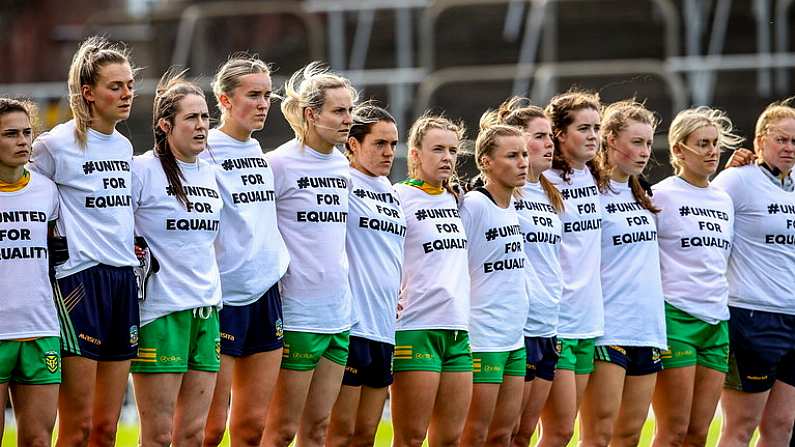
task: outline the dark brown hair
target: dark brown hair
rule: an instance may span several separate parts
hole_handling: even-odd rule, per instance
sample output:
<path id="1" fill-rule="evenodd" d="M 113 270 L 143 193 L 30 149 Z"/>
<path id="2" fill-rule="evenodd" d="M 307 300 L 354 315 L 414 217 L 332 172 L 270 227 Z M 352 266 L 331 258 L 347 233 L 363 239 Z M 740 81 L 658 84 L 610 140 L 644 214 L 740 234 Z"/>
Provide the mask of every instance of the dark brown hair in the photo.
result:
<path id="1" fill-rule="evenodd" d="M 159 159 L 173 193 L 181 204 L 186 207 L 189 201 L 184 191 L 182 182 L 184 177 L 168 142 L 167 133 L 159 125 L 160 120 L 163 119 L 170 123 L 173 127 L 180 103 L 187 95 L 197 95 L 206 98 L 200 87 L 184 78 L 185 71 L 178 72 L 170 68 L 161 78 L 158 84 L 154 100 L 153 111 L 154 153 Z"/>
<path id="2" fill-rule="evenodd" d="M 568 183 L 573 170 L 561 150 L 559 136 L 566 131 L 568 126 L 574 121 L 573 113 L 582 110 L 591 109 L 601 114 L 601 103 L 598 94 L 574 89 L 553 97 L 545 109 L 545 114 L 550 121 L 554 136 L 555 149 L 552 167 L 561 171 L 561 178 Z M 603 166 L 601 151 L 597 151 L 597 155 L 586 163 L 598 187 L 602 188 L 609 179 Z"/>

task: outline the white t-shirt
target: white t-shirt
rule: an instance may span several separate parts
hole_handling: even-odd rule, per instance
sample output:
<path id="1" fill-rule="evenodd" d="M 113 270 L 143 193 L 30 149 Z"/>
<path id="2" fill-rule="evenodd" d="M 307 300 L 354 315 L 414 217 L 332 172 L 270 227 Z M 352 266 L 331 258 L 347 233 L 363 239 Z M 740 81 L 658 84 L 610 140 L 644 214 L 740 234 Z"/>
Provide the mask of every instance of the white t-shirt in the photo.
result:
<path id="1" fill-rule="evenodd" d="M 512 202 L 506 210 L 499 207 L 484 193 L 485 189 L 472 191 L 465 195 L 460 212 L 469 244 L 468 254 L 470 281 L 470 308 L 469 333 L 472 352 L 493 352 L 510 351 L 524 347 L 523 330 L 529 308 L 528 291 L 531 271 L 527 270 L 527 261 L 523 247 L 523 237 L 517 214 Z"/>
<path id="2" fill-rule="evenodd" d="M 742 308 L 795 315 L 795 192 L 787 192 L 776 185 L 762 172 L 763 166 L 749 165 L 741 168 L 726 169 L 718 175 L 713 184 L 727 192 L 732 198 L 735 215 L 733 248 L 729 262 L 728 276 L 729 288 L 729 305 Z"/>
<path id="3" fill-rule="evenodd" d="M 560 252 L 562 229 L 562 223 L 560 217 L 547 196 L 539 182 L 528 182 L 522 190 L 521 197 L 514 201 L 524 239 L 524 250 L 528 259 L 529 279 L 536 282 L 531 282 L 528 317 L 524 329 L 524 336 L 529 337 L 551 337 L 557 335 L 560 302 L 563 286 L 560 262 Z"/>
<path id="4" fill-rule="evenodd" d="M 273 172 L 264 157 L 258 141 L 252 137 L 243 143 L 217 129 L 211 129 L 208 136 L 208 149 L 199 156 L 215 166 L 219 190 L 224 203 L 220 218 L 224 222 L 215 241 L 217 259 L 221 276 L 221 282 L 224 305 L 241 306 L 255 302 L 283 276 L 287 269 L 289 258 L 286 245 L 278 229 L 276 211 Z"/>
<path id="5" fill-rule="evenodd" d="M 406 221 L 397 196 L 386 177 L 371 177 L 351 168 L 352 191 L 349 198 L 350 208 L 348 223 L 346 247 L 349 260 L 349 278 L 355 323 L 351 330 L 351 335 L 394 345 L 395 322 L 402 270 L 404 241 L 406 236 Z"/>
<path id="6" fill-rule="evenodd" d="M 55 184 L 44 176 L 32 171 L 29 183 L 22 189 L 12 192 L 0 192 L 0 273 L 0 290 L 4 291 L 0 311 L 0 340 L 59 335 L 59 326 L 48 273 L 49 268 L 47 239 L 48 222 L 58 218 L 58 194 Z"/>
<path id="7" fill-rule="evenodd" d="M 265 156 L 270 163 L 274 174 L 278 225 L 290 255 L 290 266 L 280 282 L 283 302 L 285 330 L 318 333 L 339 333 L 351 328 L 351 301 L 348 280 L 348 263 L 345 249 L 346 229 L 349 208 L 348 197 L 350 185 L 349 163 L 345 156 L 335 148 L 330 154 L 323 154 L 293 139 Z"/>
<path id="8" fill-rule="evenodd" d="M 403 270 L 396 330 L 444 329 L 455 330 L 468 330 L 470 279 L 468 268 L 467 239 L 456 201 L 452 194 L 446 191 L 438 195 L 431 195 L 416 187 L 397 183 L 395 188 L 404 211 L 407 223 Z"/>
<path id="9" fill-rule="evenodd" d="M 728 287 L 726 276 L 728 261 L 732 245 L 734 216 L 732 200 L 725 192 L 713 186 L 703 188 L 694 186 L 676 176 L 671 176 L 653 186 L 654 203 L 662 211 L 656 215 L 663 291 L 667 303 L 712 325 L 729 318 L 727 303 Z"/>
<path id="10" fill-rule="evenodd" d="M 605 313 L 605 335 L 596 339 L 596 344 L 602 346 L 610 345 L 652 347 L 667 349 L 664 303 L 660 272 L 659 252 L 654 214 L 637 202 L 628 183 L 619 183 L 611 180 L 609 189 L 601 194 L 602 214 L 602 241 L 601 274 Z"/>
<path id="11" fill-rule="evenodd" d="M 600 275 L 601 213 L 598 189 L 588 167 L 581 170 L 575 170 L 571 173 L 569 182 L 564 182 L 558 170 L 546 170 L 543 175 L 559 188 L 564 200 L 565 210 L 560 217 L 563 223 L 562 242 L 560 252 L 560 262 L 563 274 L 563 290 L 560 306 L 558 333 L 561 338 L 578 339 L 594 338 L 603 334 L 604 314 Z"/>
<path id="12" fill-rule="evenodd" d="M 60 203 L 60 216 L 57 222 L 58 233 L 67 238 L 69 259 L 56 269 L 56 278 L 62 278 L 99 264 L 119 267 L 139 265 L 134 253 L 133 232 L 133 213 L 131 203 L 131 181 L 130 164 L 133 152 L 131 142 L 117 131 L 107 135 L 88 128 L 86 148 L 81 148 L 74 137 L 75 121 L 70 121 L 42 134 L 34 141 L 30 169 L 53 180 L 58 187 Z"/>
<path id="13" fill-rule="evenodd" d="M 219 194 L 213 166 L 201 159 L 192 164 L 176 161 L 184 176 L 183 186 L 190 204 L 186 209 L 172 192 L 159 158 L 150 151 L 133 159 L 133 205 L 135 212 L 135 232 L 146 240 L 152 255 L 159 261 L 160 269 L 149 277 L 146 286 L 146 300 L 140 303 L 141 325 L 145 325 L 162 316 L 178 311 L 207 306 L 221 306 L 220 276 L 215 257 L 214 242 L 219 230 L 223 202 Z"/>

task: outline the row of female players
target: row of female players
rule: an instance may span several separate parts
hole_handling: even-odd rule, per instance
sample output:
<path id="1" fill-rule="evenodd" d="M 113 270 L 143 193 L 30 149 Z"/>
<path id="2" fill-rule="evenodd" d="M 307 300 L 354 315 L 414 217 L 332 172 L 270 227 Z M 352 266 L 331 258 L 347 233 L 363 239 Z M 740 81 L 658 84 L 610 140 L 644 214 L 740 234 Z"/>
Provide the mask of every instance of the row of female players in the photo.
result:
<path id="1" fill-rule="evenodd" d="M 84 42 L 73 59 L 68 81 L 73 119 L 39 136 L 31 145 L 33 110 L 24 102 L 0 99 L 0 240 L 3 290 L 17 290 L 0 309 L 0 397 L 10 390 L 22 445 L 48 445 L 59 409 L 58 445 L 113 445 L 128 372 L 132 370 L 143 445 L 218 445 L 229 422 L 232 445 L 322 445 L 372 445 L 390 384 L 395 445 L 483 445 L 527 445 L 540 419 L 540 446 L 566 446 L 579 411 L 584 445 L 636 445 L 651 402 L 656 416 L 655 445 L 703 445 L 720 397 L 724 416 L 721 445 L 747 445 L 757 425 L 763 445 L 786 445 L 795 419 L 795 315 L 791 279 L 795 266 L 795 199 L 790 170 L 795 161 L 795 110 L 787 101 L 770 105 L 758 119 L 753 151 L 736 151 L 731 165 L 711 184 L 722 150 L 740 144 L 723 112 L 704 107 L 679 112 L 668 129 L 674 175 L 647 191 L 639 177 L 649 160 L 657 119 L 642 104 L 629 100 L 603 107 L 596 95 L 574 91 L 554 97 L 544 110 L 515 97 L 483 115 L 474 154 L 483 183 L 464 195 L 454 186 L 456 160 L 464 135 L 463 127 L 441 116 L 425 115 L 412 124 L 408 138 L 409 179 L 393 186 L 387 181 L 398 141 L 395 121 L 383 108 L 355 104 L 358 96 L 348 80 L 312 63 L 286 82 L 281 109 L 297 137 L 265 156 L 251 133 L 264 128 L 273 90 L 267 65 L 253 56 L 233 56 L 217 72 L 212 87 L 221 111 L 220 127 L 210 130 L 208 106 L 201 88 L 171 72 L 158 85 L 153 112 L 154 149 L 133 159 L 131 143 L 114 128 L 129 116 L 134 92 L 133 70 L 125 48 L 94 37 Z M 69 259 L 57 267 L 54 289 L 47 276 L 47 222 L 67 240 Z M 141 236 L 161 267 L 144 282 L 145 294 L 139 294 L 134 272 L 145 247 L 134 247 L 133 234 Z"/>

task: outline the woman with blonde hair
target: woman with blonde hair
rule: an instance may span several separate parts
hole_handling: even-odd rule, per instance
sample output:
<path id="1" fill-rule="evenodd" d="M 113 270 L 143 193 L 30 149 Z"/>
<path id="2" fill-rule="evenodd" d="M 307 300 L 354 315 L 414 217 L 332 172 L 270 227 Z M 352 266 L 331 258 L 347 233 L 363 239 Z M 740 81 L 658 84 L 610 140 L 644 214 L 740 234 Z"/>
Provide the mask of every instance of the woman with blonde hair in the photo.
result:
<path id="1" fill-rule="evenodd" d="M 704 445 L 720 394 L 721 386 L 728 368 L 729 339 L 727 321 L 729 317 L 727 271 L 733 236 L 734 214 L 731 197 L 710 183 L 710 178 L 717 169 L 721 150 L 735 148 L 742 140 L 732 133 L 732 122 L 722 111 L 704 106 L 679 112 L 671 124 L 668 135 L 671 159 L 676 174 L 653 186 L 654 205 L 661 210 L 656 216 L 668 349 L 662 353 L 663 370 L 658 374 L 652 402 L 656 421 L 655 446 L 683 445 Z"/>
<path id="2" fill-rule="evenodd" d="M 408 179 L 394 186 L 407 220 L 404 260 L 395 337 L 394 374 L 391 396 L 395 446 L 420 446 L 428 435 L 429 445 L 457 445 L 461 437 L 472 393 L 472 357 L 468 335 L 470 283 L 467 252 L 468 244 L 458 207 L 457 196 L 454 187 L 456 161 L 465 129 L 442 116 L 426 114 L 413 123 L 409 132 Z"/>
<path id="3" fill-rule="evenodd" d="M 282 356 L 283 338 L 282 305 L 277 283 L 287 269 L 289 254 L 277 226 L 273 172 L 253 134 L 264 127 L 272 100 L 272 86 L 269 67 L 259 58 L 243 53 L 233 54 L 219 69 L 212 84 L 221 117 L 220 127 L 208 131 L 208 144 L 212 152 L 204 151 L 199 156 L 216 167 L 219 190 L 224 202 L 221 219 L 224 223 L 215 242 L 216 255 L 219 266 L 224 307 L 219 311 L 221 338 L 221 364 L 203 441 L 207 446 L 220 444 L 226 428 L 231 403 L 230 434 L 233 445 L 258 446 L 261 440 L 268 409 Z"/>
<path id="4" fill-rule="evenodd" d="M 795 264 L 795 238 L 792 234 L 795 220 L 795 188 L 791 174 L 795 159 L 795 97 L 769 105 L 758 118 L 755 131 L 754 146 L 757 162 L 743 167 L 728 169 L 720 173 L 713 182 L 731 196 L 735 215 L 734 244 L 728 266 L 729 340 L 729 370 L 720 402 L 725 417 L 719 446 L 748 445 L 755 429 L 759 427 L 759 445 L 785 446 L 791 437 L 795 410 L 795 301 L 790 291 Z"/>
<path id="5" fill-rule="evenodd" d="M 551 168 L 554 150 L 553 136 L 550 124 L 542 109 L 529 103 L 525 98 L 512 97 L 502 103 L 497 110 L 488 113 L 482 120 L 518 127 L 524 131 L 527 144 L 527 181 L 514 198 L 514 206 L 518 214 L 523 240 L 524 251 L 528 261 L 526 274 L 531 282 L 528 296 L 529 310 L 523 330 L 526 361 L 521 417 L 517 422 L 512 435 L 512 445 L 525 447 L 529 444 L 550 391 L 558 359 L 557 342 L 557 330 L 562 283 L 559 256 L 562 226 L 559 214 L 563 209 L 563 200 L 558 189 L 541 173 Z"/>
<path id="6" fill-rule="evenodd" d="M 586 390 L 581 410 L 582 444 L 586 446 L 637 446 L 642 427 L 647 417 L 657 374 L 662 368 L 660 351 L 667 348 L 663 294 L 660 275 L 659 253 L 654 215 L 659 212 L 638 179 L 651 157 L 654 135 L 658 120 L 644 105 L 633 100 L 624 100 L 609 105 L 604 109 L 601 129 L 602 149 L 610 179 L 601 192 L 602 221 L 601 276 L 605 310 L 605 334 L 596 339 L 595 367 Z"/>
<path id="7" fill-rule="evenodd" d="M 288 446 L 297 433 L 297 445 L 320 446 L 324 444 L 330 413 L 338 395 L 348 355 L 349 333 L 352 322 L 346 250 L 346 226 L 349 208 L 348 196 L 351 181 L 348 160 L 336 146 L 344 144 L 353 123 L 352 110 L 358 94 L 348 80 L 331 72 L 319 62 L 313 62 L 293 74 L 285 85 L 282 111 L 296 136 L 265 156 L 273 171 L 278 227 L 285 241 L 290 257 L 290 264 L 280 283 L 284 317 L 284 349 L 273 400 L 269 408 L 262 446 Z"/>
<path id="8" fill-rule="evenodd" d="M 126 48 L 100 37 L 91 37 L 83 42 L 73 57 L 68 76 L 69 102 L 73 118 L 38 136 L 33 145 L 30 169 L 54 181 L 58 187 L 62 212 L 56 224 L 56 233 L 66 238 L 70 258 L 56 268 L 55 295 L 62 330 L 63 380 L 59 393 L 58 445 L 113 445 L 132 358 L 137 355 L 139 330 L 138 289 L 133 268 L 139 264 L 133 249 L 133 211 L 131 201 L 131 165 L 133 150 L 130 141 L 115 129 L 117 124 L 129 118 L 134 96 L 134 71 Z"/>
<path id="9" fill-rule="evenodd" d="M 488 112 L 481 121 L 481 128 L 475 144 L 475 160 L 485 184 L 467 193 L 464 197 L 460 212 L 469 243 L 470 303 L 469 331 L 473 354 L 473 394 L 461 443 L 466 446 L 497 445 L 509 445 L 514 424 L 520 415 L 526 367 L 523 330 L 529 308 L 528 288 L 539 281 L 529 279 L 519 218 L 512 197 L 525 183 L 527 175 L 527 147 L 523 130 L 517 127 L 489 123 Z"/>

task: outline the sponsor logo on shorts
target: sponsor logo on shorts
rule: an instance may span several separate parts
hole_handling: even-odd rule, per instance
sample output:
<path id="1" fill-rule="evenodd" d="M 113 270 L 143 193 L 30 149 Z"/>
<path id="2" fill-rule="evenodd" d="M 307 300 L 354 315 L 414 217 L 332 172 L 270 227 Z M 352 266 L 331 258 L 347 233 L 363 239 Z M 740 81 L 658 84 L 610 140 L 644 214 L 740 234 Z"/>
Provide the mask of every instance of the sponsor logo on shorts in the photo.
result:
<path id="1" fill-rule="evenodd" d="M 53 374 L 57 372 L 59 368 L 59 355 L 54 351 L 49 351 L 44 353 L 43 360 L 46 366 L 48 371 Z"/>
<path id="2" fill-rule="evenodd" d="M 753 376 L 747 375 L 744 377 L 748 380 L 755 381 L 764 381 L 768 380 L 769 376 L 768 375 L 760 376 Z"/>
<path id="3" fill-rule="evenodd" d="M 562 342 L 561 340 L 557 340 L 555 347 L 555 350 L 557 354 L 560 354 L 562 351 Z"/>
<path id="4" fill-rule="evenodd" d="M 222 339 L 234 342 L 235 340 L 235 336 L 231 334 L 223 332 L 221 332 L 220 335 L 221 339 Z"/>
<path id="5" fill-rule="evenodd" d="M 484 372 L 496 372 L 498 373 L 503 371 L 503 368 L 499 365 L 486 365 L 483 369 Z"/>
<path id="6" fill-rule="evenodd" d="M 609 348 L 620 353 L 621 354 L 625 356 L 627 355 L 627 353 L 625 349 L 623 347 L 615 345 L 610 345 Z"/>
<path id="7" fill-rule="evenodd" d="M 98 346 L 102 344 L 101 340 L 95 337 L 90 336 L 83 333 L 78 334 L 78 338 L 87 342 Z"/>
<path id="8" fill-rule="evenodd" d="M 139 340 L 139 333 L 138 326 L 136 325 L 132 325 L 129 329 L 129 340 L 130 346 L 135 346 L 138 344 Z"/>
<path id="9" fill-rule="evenodd" d="M 354 375 L 358 375 L 359 373 L 358 369 L 350 366 L 346 366 L 345 369 L 345 371 L 349 373 Z"/>
<path id="10" fill-rule="evenodd" d="M 531 370 L 536 370 L 536 365 L 533 363 L 526 363 L 526 369 Z"/>
<path id="11" fill-rule="evenodd" d="M 653 363 L 657 363 L 661 362 L 661 353 L 660 349 L 656 348 L 652 348 L 652 361 Z"/>
<path id="12" fill-rule="evenodd" d="M 275 328 L 275 334 L 276 338 L 281 339 L 283 338 L 283 323 L 281 318 L 280 318 L 276 320 L 274 324 Z"/>

